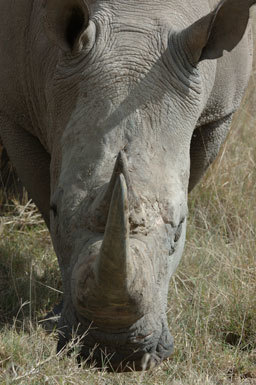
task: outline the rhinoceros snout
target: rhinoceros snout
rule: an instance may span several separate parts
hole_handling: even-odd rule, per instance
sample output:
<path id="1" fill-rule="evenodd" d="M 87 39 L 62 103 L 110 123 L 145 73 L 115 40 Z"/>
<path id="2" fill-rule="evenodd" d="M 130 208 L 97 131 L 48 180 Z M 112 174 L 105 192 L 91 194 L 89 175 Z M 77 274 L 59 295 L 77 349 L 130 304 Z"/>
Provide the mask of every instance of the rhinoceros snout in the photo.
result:
<path id="1" fill-rule="evenodd" d="M 168 210 L 176 220 L 173 226 L 170 221 L 166 224 L 159 204 L 151 206 L 143 197 L 136 201 L 137 197 L 132 187 L 124 153 L 120 152 L 117 158 L 113 173 L 110 181 L 92 201 L 87 198 L 83 215 L 89 209 L 89 214 L 86 218 L 88 226 L 79 229 L 79 236 L 85 228 L 88 236 L 79 241 L 72 258 L 72 270 L 67 285 L 68 296 L 66 302 L 71 310 L 62 312 L 63 326 L 69 330 L 77 330 L 77 325 L 82 325 L 80 336 L 87 332 L 86 326 L 93 324 L 96 330 L 88 332 L 88 336 L 82 339 L 80 358 L 99 368 L 107 366 L 108 370 L 120 371 L 149 369 L 170 356 L 173 350 L 173 342 L 167 326 L 163 328 L 161 321 L 165 316 L 165 302 L 163 298 L 167 290 L 168 278 L 172 269 L 167 266 L 170 256 L 169 249 L 178 240 L 175 230 L 179 215 L 173 215 L 174 210 Z M 60 337 L 59 348 L 63 346 L 70 337 Z M 160 285 L 159 277 L 166 277 L 166 281 Z M 126 337 L 121 336 L 120 330 L 126 330 Z M 143 220 L 145 221 L 144 228 L 152 233 L 143 232 Z M 146 213 L 145 207 L 149 207 L 150 211 Z"/>

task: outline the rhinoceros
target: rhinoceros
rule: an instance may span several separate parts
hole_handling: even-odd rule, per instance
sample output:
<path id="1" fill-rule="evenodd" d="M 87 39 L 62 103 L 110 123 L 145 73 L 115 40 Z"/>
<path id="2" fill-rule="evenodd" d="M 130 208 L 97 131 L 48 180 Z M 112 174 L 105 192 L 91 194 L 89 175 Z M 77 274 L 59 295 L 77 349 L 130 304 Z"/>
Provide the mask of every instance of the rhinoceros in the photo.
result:
<path id="1" fill-rule="evenodd" d="M 80 357 L 94 363 L 100 368 L 104 359 L 110 370 L 147 369 L 169 357 L 173 350 L 173 339 L 169 331 L 166 314 L 168 286 L 170 278 L 179 264 L 185 240 L 188 193 L 195 185 L 215 158 L 228 132 L 233 114 L 238 107 L 247 84 L 252 64 L 252 46 L 249 15 L 253 0 L 161 0 L 0 0 L 0 136 L 23 183 L 41 212 L 49 229 L 61 271 L 63 283 L 63 305 L 58 327 L 59 335 L 58 350 L 62 349 L 72 337 L 74 330 L 81 339 Z"/>

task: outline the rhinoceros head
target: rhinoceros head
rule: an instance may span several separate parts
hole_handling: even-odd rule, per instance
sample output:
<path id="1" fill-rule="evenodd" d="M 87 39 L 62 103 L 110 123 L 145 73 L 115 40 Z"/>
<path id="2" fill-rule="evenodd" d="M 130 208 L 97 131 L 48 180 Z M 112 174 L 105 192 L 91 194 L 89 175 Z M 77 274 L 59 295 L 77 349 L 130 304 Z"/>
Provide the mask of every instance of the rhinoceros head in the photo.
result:
<path id="1" fill-rule="evenodd" d="M 187 193 L 189 180 L 191 136 L 204 106 L 203 100 L 215 78 L 209 78 L 208 87 L 204 87 L 204 74 L 196 65 L 201 59 L 221 57 L 223 49 L 231 49 L 236 43 L 230 41 L 222 46 L 223 39 L 215 38 L 214 28 L 219 31 L 223 15 L 218 16 L 231 1 L 225 1 L 214 11 L 196 22 L 197 15 L 184 11 L 184 5 L 174 2 L 99 0 L 85 2 L 84 0 L 48 0 L 45 7 L 45 20 L 46 32 L 52 44 L 54 69 L 48 79 L 47 92 L 49 127 L 49 146 L 52 158 L 51 171 L 51 234 L 63 276 L 64 302 L 60 326 L 59 349 L 72 337 L 72 330 L 83 336 L 81 355 L 100 366 L 105 355 L 105 364 L 116 371 L 130 367 L 141 370 L 145 358 L 149 358 L 145 368 L 158 363 L 171 354 L 173 346 L 166 319 L 166 306 L 169 281 L 179 262 L 184 247 L 187 210 Z M 237 42 L 241 39 L 248 20 L 248 14 L 244 26 L 237 28 Z M 215 64 L 208 64 L 208 70 L 215 71 Z M 201 14 L 208 13 L 205 5 Z"/>

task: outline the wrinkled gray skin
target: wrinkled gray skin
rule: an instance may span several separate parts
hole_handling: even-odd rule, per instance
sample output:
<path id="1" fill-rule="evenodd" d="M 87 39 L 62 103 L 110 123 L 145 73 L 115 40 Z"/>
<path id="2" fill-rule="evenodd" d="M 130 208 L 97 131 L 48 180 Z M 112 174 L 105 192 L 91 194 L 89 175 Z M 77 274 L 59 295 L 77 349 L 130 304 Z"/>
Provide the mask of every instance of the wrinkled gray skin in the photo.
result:
<path id="1" fill-rule="evenodd" d="M 223 0 L 216 9 L 216 1 L 200 0 L 87 0 L 0 0 L 1 29 L 0 34 L 0 135 L 21 179 L 42 213 L 49 228 L 63 278 L 64 295 L 58 349 L 62 348 L 75 330 L 80 336 L 84 333 L 81 356 L 95 362 L 98 367 L 104 363 L 114 370 L 149 368 L 167 358 L 173 350 L 173 342 L 167 326 L 166 307 L 169 280 L 180 260 L 184 244 L 187 212 L 187 195 L 216 156 L 229 128 L 233 113 L 239 106 L 251 69 L 251 48 L 250 29 L 247 25 L 252 0 Z"/>

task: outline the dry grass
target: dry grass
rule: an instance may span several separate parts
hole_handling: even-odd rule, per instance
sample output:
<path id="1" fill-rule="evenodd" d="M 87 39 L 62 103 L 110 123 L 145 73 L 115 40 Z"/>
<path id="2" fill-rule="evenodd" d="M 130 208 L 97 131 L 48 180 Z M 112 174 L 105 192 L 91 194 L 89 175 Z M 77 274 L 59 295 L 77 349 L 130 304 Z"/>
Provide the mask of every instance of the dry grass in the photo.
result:
<path id="1" fill-rule="evenodd" d="M 240 112 L 236 116 L 230 137 L 217 161 L 200 184 L 190 196 L 190 216 L 186 248 L 182 262 L 170 286 L 168 313 L 170 328 L 175 338 L 176 349 L 172 358 L 153 371 L 145 373 L 110 374 L 78 366 L 76 362 L 78 348 L 75 344 L 71 357 L 67 357 L 65 352 L 55 355 L 56 342 L 54 333 L 47 336 L 37 321 L 58 300 L 59 294 L 53 288 L 60 290 L 60 276 L 48 234 L 31 203 L 24 207 L 14 204 L 12 211 L 8 210 L 1 219 L 0 240 L 0 385 L 17 384 L 21 385 L 82 384 L 117 385 L 140 384 L 203 385 L 256 384 L 256 245 L 255 240 L 256 218 L 256 142 L 255 135 L 256 113 L 256 93 L 253 89 L 256 77 L 253 77 Z"/>

